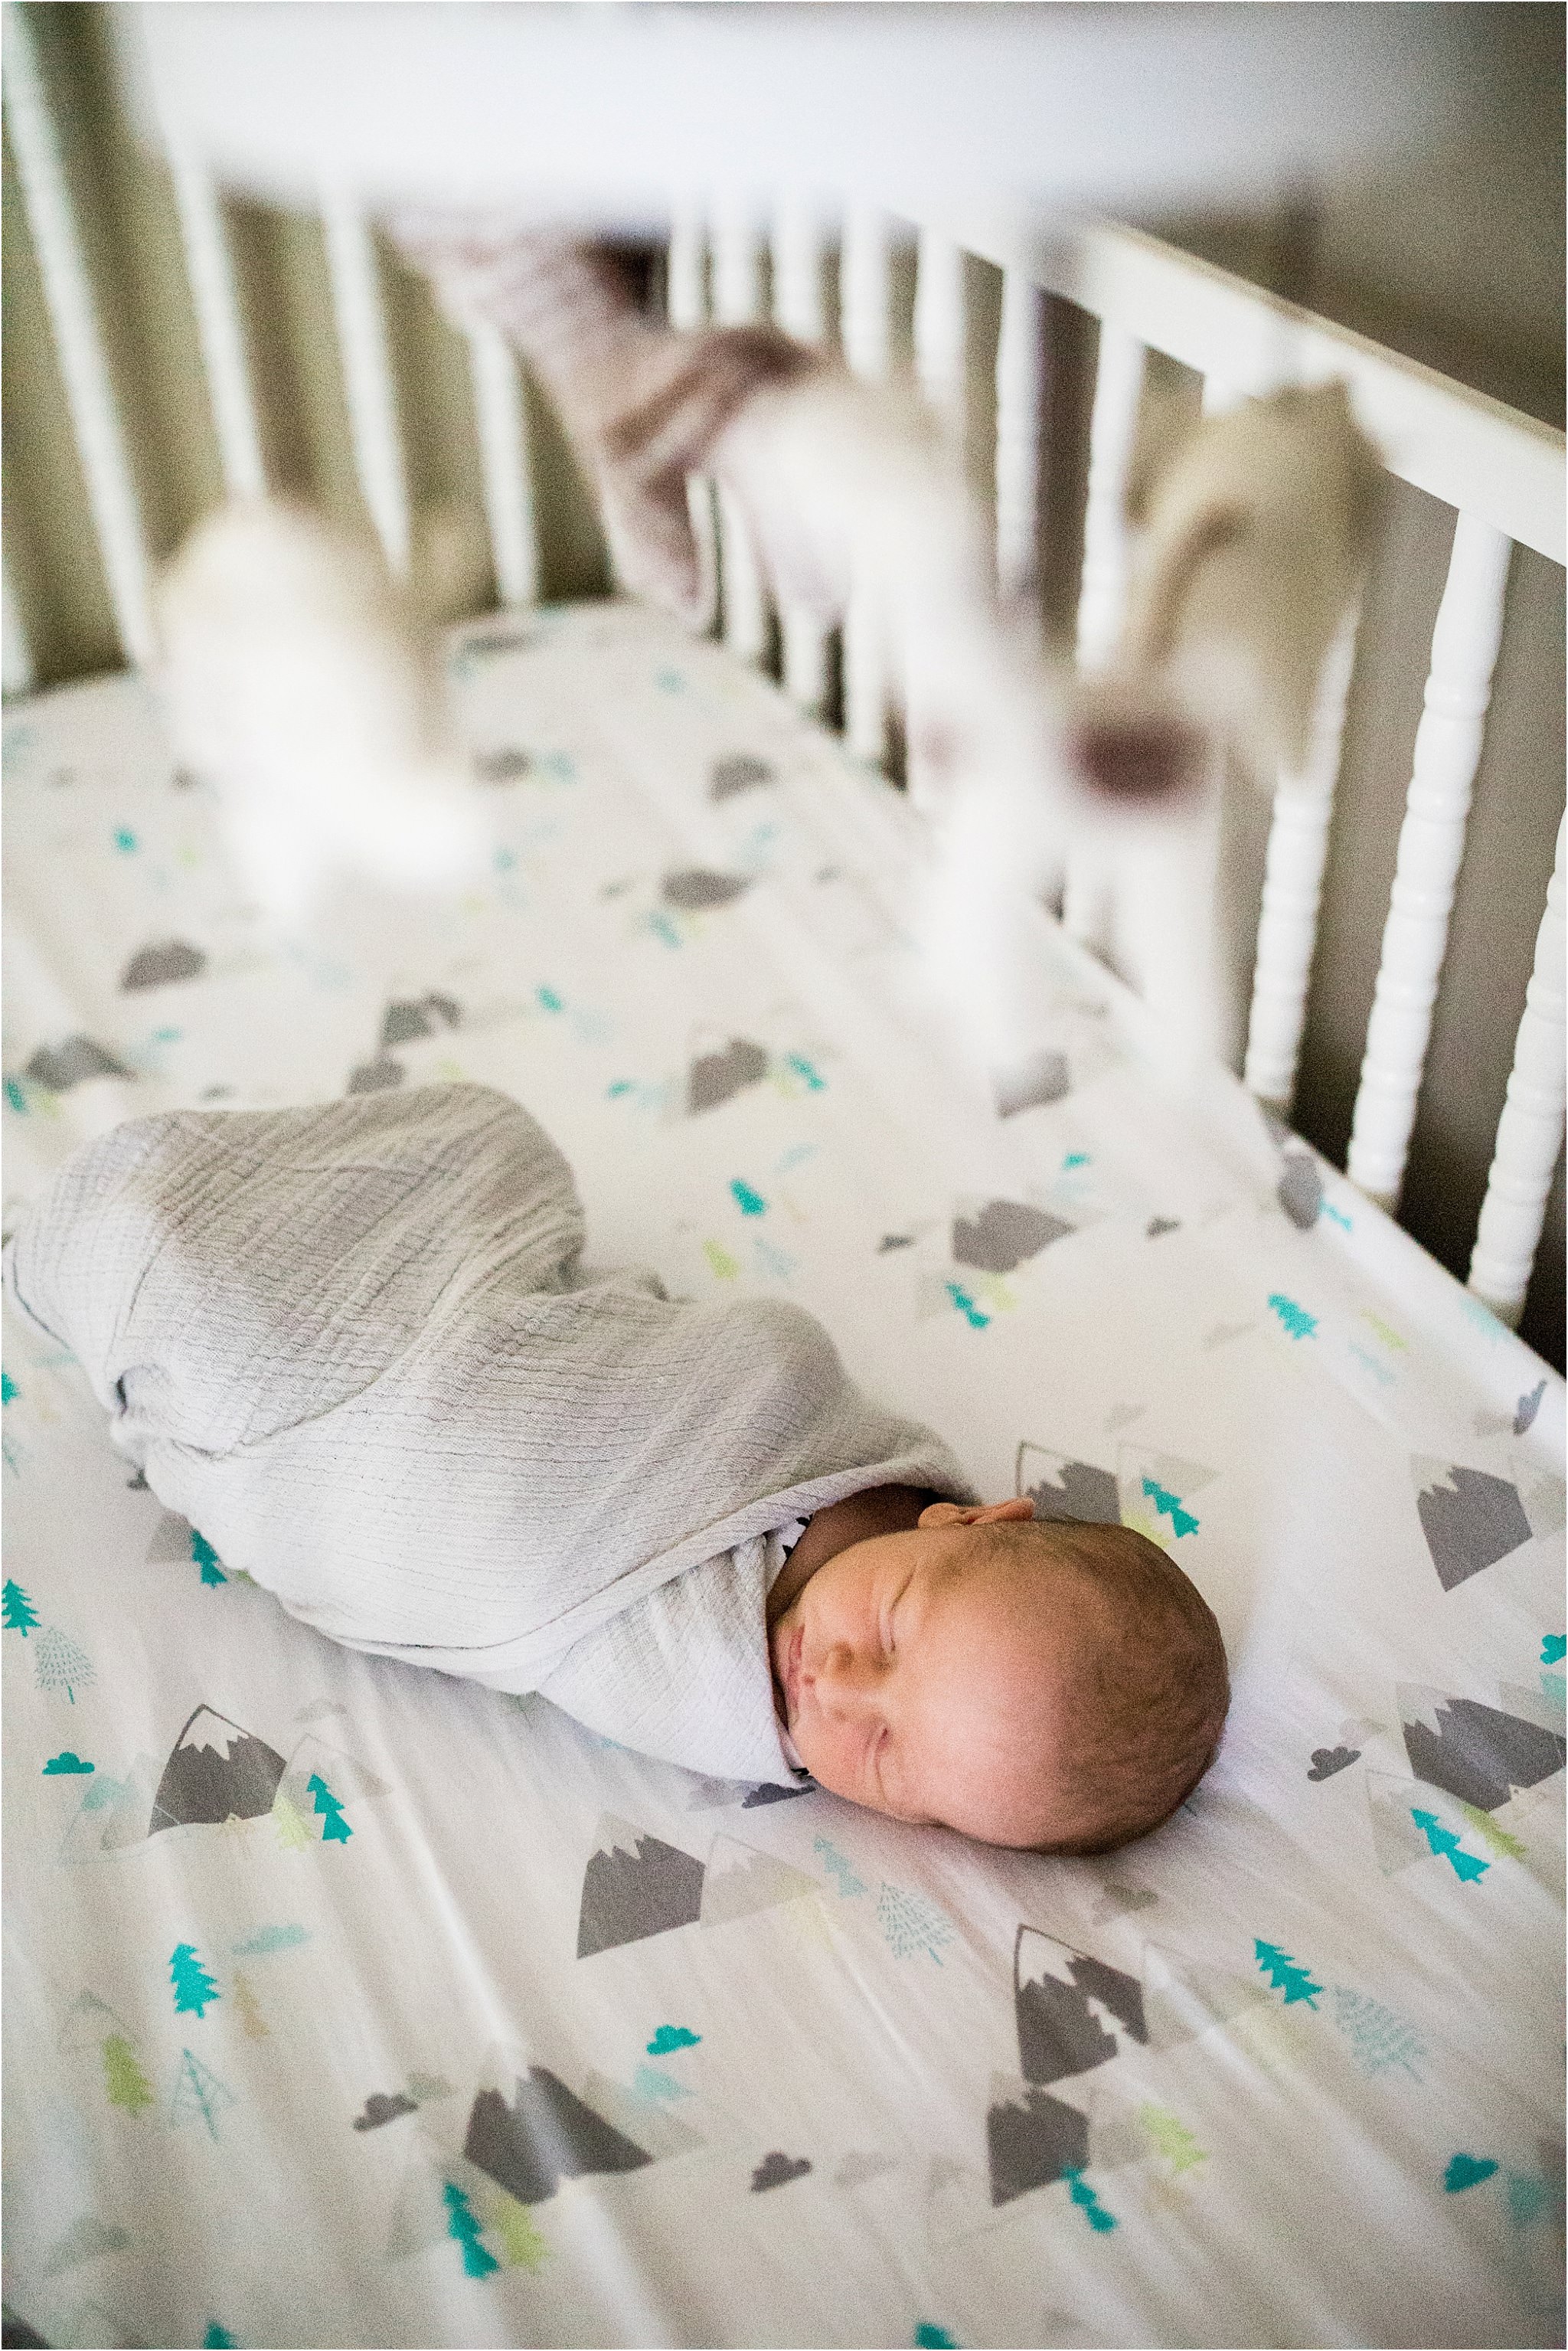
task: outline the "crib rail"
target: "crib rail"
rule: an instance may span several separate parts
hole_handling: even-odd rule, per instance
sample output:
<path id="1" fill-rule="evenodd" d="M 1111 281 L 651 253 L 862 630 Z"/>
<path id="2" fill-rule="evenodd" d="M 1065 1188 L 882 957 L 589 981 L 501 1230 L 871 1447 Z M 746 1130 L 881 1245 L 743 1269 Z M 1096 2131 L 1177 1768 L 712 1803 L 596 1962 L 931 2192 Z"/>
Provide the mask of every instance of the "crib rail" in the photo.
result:
<path id="1" fill-rule="evenodd" d="M 793 334 L 821 340 L 834 328 L 848 365 L 870 381 L 909 372 L 961 448 L 988 451 L 998 581 L 1019 597 L 1035 590 L 1052 385 L 1046 316 L 1052 297 L 1097 321 L 1098 347 L 1082 504 L 1075 655 L 1092 669 L 1113 647 L 1127 589 L 1126 488 L 1152 351 L 1197 373 L 1210 410 L 1293 382 L 1342 379 L 1393 473 L 1456 510 L 1453 552 L 1437 619 L 1350 1142 L 1348 1173 L 1373 1198 L 1397 1211 L 1423 1081 L 1516 543 L 1564 562 L 1563 436 L 1136 232 L 1103 225 L 1052 243 L 1026 229 L 946 218 L 904 225 L 862 208 L 836 229 L 794 203 L 768 216 L 735 211 L 675 218 L 666 257 L 669 316 L 684 327 L 773 318 Z M 152 556 L 62 152 L 26 10 L 5 7 L 5 114 L 112 610 L 126 660 L 150 658 Z M 1353 618 L 1324 664 L 1310 748 L 1300 772 L 1279 778 L 1264 877 L 1244 1073 L 1255 1094 L 1288 1114 L 1294 1100 L 1356 640 Z M 1518 1320 L 1563 1132 L 1562 836 L 1469 1279 L 1473 1290 L 1504 1319 Z M 323 188 L 320 207 L 344 399 L 362 501 L 393 571 L 408 574 L 417 532 L 377 240 L 351 190 Z M 249 338 L 236 292 L 225 203 L 199 158 L 168 137 L 168 162 L 223 481 L 232 496 L 267 486 Z M 493 574 L 503 604 L 537 595 L 542 564 L 522 376 L 498 337 L 476 329 L 466 350 Z M 705 484 L 692 484 L 693 515 L 721 587 L 722 635 L 740 659 L 778 666 L 786 692 L 813 716 L 830 713 L 833 644 L 808 613 L 773 610 L 738 511 Z M 888 763 L 892 679 L 873 611 L 853 600 L 841 636 L 841 724 L 851 749 L 875 766 Z M 1084 861 L 1068 873 L 1062 914 L 1069 931 L 1094 946 L 1108 935 L 1108 877 Z M 971 294 L 975 260 L 1001 271 L 988 371 L 977 376 Z M 6 569 L 5 683 L 9 694 L 32 683 L 25 625 Z"/>

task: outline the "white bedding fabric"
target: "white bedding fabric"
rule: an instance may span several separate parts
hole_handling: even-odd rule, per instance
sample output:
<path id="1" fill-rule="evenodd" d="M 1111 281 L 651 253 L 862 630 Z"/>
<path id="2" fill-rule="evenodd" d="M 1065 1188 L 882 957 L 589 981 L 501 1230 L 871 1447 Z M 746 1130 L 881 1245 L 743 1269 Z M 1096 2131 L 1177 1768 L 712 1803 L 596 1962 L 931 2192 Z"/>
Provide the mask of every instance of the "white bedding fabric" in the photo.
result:
<path id="1" fill-rule="evenodd" d="M 475 625 L 454 641 L 453 674 L 504 843 L 486 885 L 413 911 L 341 903 L 305 941 L 267 942 L 242 904 L 202 787 L 172 777 L 144 688 L 111 679 L 7 714 L 7 1227 L 75 1143 L 135 1113 L 190 1103 L 259 1107 L 458 1075 L 512 1091 L 541 1117 L 577 1170 L 596 1261 L 653 1264 L 674 1294 L 790 1296 L 820 1313 L 866 1391 L 941 1431 L 987 1498 L 1030 1490 L 1040 1510 L 1125 1517 L 1169 1545 L 1214 1604 L 1231 1649 L 1237 1703 L 1219 1764 L 1164 1831 L 1104 1860 L 1005 1855 L 778 1788 L 755 1794 L 612 1748 L 555 1709 L 343 1650 L 300 1625 L 133 1482 L 76 1364 L 13 1325 L 5 1362 L 6 2302 L 53 2344 L 1541 2345 L 1560 2341 L 1563 1385 L 1388 1223 L 1227 1084 L 1176 1099 L 1138 1065 L 1115 992 L 1041 926 L 1057 992 L 1032 1106 L 995 1120 L 910 998 L 908 811 L 726 655 L 634 611 L 599 606 Z"/>

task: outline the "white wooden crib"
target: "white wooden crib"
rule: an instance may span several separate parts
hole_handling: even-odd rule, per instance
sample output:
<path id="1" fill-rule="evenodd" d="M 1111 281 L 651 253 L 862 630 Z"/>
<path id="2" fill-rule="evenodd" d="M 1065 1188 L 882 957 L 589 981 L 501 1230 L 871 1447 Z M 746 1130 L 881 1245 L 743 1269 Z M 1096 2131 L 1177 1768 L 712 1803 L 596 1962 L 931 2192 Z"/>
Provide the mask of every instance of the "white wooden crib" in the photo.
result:
<path id="1" fill-rule="evenodd" d="M 1397 1214 L 1416 1118 L 1516 545 L 1564 563 L 1564 451 L 1561 434 L 1134 231 L 1108 224 L 1051 235 L 990 208 L 940 204 L 915 221 L 861 205 L 831 226 L 825 214 L 787 201 L 767 216 L 755 207 L 677 208 L 666 253 L 668 315 L 679 326 L 772 318 L 792 335 L 821 340 L 836 329 L 850 366 L 873 381 L 911 364 L 924 393 L 989 477 L 1000 584 L 1026 597 L 1035 583 L 1051 432 L 1046 298 L 1062 298 L 1099 324 L 1082 513 L 1050 516 L 1052 531 L 1082 534 L 1075 655 L 1092 667 L 1113 644 L 1127 578 L 1124 495 L 1151 351 L 1200 377 L 1206 410 L 1295 382 L 1343 379 L 1391 473 L 1456 511 L 1453 546 L 1436 626 L 1349 1144 L 1346 1172 L 1369 1196 Z M 152 653 L 150 548 L 58 141 L 24 8 L 8 10 L 6 113 L 104 572 L 126 661 L 143 664 Z M 1247 1086 L 1288 1120 L 1294 1099 L 1356 638 L 1347 627 L 1325 664 L 1312 750 L 1301 772 L 1280 778 L 1263 883 L 1244 1065 Z M 1509 1322 L 1521 1314 L 1563 1137 L 1564 1013 L 1562 829 L 1544 911 L 1518 904 L 1510 920 L 1540 928 L 1468 1276 L 1473 1292 Z M 319 207 L 354 457 L 363 504 L 394 572 L 409 569 L 413 519 L 371 218 L 350 192 L 326 190 Z M 187 131 L 172 130 L 165 141 L 225 488 L 235 496 L 267 487 L 246 346 L 216 178 Z M 519 371 L 497 334 L 477 329 L 467 347 L 494 580 L 502 606 L 527 606 L 538 591 L 538 532 Z M 806 615 L 772 612 L 737 516 L 698 491 L 722 545 L 722 637 L 737 658 L 776 667 L 787 693 L 809 715 L 830 713 L 830 642 Z M 874 644 L 852 611 L 842 634 L 840 719 L 851 748 L 875 766 L 887 758 L 887 688 Z M 1107 935 L 1107 910 L 1093 873 L 1069 874 L 1061 912 L 1069 933 L 1094 947 Z M 6 569 L 5 688 L 18 695 L 32 683 L 26 629 Z M 993 355 L 969 308 L 967 255 L 1001 272 Z M 900 308 L 914 250 L 913 345 L 901 349 Z"/>

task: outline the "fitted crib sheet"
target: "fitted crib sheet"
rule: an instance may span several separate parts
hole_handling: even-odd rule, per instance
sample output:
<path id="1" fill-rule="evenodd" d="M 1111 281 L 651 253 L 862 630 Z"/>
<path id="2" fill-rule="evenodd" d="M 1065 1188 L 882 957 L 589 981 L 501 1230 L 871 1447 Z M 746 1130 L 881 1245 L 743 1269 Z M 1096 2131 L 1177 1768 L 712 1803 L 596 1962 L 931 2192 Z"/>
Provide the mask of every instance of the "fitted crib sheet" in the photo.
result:
<path id="1" fill-rule="evenodd" d="M 1120 993 L 1041 922 L 1053 1007 L 1023 1107 L 993 1116 L 914 993 L 907 907 L 921 842 L 909 810 L 754 675 L 637 609 L 596 605 L 489 621 L 453 638 L 451 674 L 500 841 L 484 884 L 413 907 L 337 899 L 305 937 L 279 941 L 246 905 L 204 786 L 172 770 L 145 686 L 117 678 L 47 695 L 7 716 L 7 1223 L 78 1140 L 123 1117 L 178 1104 L 261 1105 L 461 1076 L 514 1091 L 557 1135 L 580 1174 L 595 1259 L 651 1262 L 681 1294 L 787 1293 L 820 1313 L 867 1387 L 943 1430 L 988 1498 L 1028 1491 L 1040 1512 L 1136 1523 L 1196 1577 L 1226 1628 L 1237 1697 L 1221 1761 L 1166 1829 L 1103 1860 L 996 1854 L 808 1793 L 706 1782 L 606 1744 L 551 1708 L 341 1650 L 293 1621 L 131 1478 L 70 1359 L 9 1328 L 5 1377 L 7 2304 L 50 2344 L 1505 2345 L 1560 2342 L 1563 1386 L 1338 1176 L 1225 1083 L 1164 1084 Z"/>

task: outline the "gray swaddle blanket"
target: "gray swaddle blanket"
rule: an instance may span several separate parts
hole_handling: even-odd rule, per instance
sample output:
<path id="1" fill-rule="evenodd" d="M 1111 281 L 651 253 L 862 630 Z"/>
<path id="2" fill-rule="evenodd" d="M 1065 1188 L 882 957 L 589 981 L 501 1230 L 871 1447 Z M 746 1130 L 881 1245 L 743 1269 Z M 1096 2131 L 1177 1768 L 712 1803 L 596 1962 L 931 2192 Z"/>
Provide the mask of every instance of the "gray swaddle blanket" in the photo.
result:
<path id="1" fill-rule="evenodd" d="M 20 1309 L 80 1360 L 124 1452 L 160 1499 L 305 1622 L 351 1646 L 519 1692 L 547 1688 L 604 1733 L 716 1775 L 790 1778 L 774 1718 L 761 1600 L 779 1561 L 766 1539 L 786 1522 L 873 1485 L 900 1483 L 971 1498 L 956 1462 L 931 1432 L 874 1407 L 852 1384 L 821 1325 L 794 1304 L 758 1297 L 706 1306 L 668 1300 L 653 1273 L 584 1267 L 582 1212 L 568 1163 L 536 1122 L 511 1099 L 476 1085 L 447 1085 L 276 1113 L 172 1113 L 127 1123 L 76 1152 L 5 1249 L 5 1285 Z"/>

